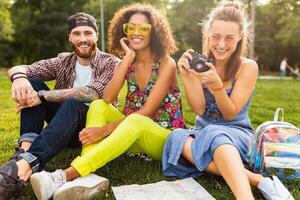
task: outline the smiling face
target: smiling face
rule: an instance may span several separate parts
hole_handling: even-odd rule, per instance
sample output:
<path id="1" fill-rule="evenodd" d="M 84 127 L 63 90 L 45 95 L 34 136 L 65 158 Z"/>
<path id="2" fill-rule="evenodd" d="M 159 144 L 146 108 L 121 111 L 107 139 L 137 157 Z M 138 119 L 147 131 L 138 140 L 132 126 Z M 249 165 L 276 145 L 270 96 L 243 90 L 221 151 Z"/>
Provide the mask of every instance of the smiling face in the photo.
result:
<path id="1" fill-rule="evenodd" d="M 149 44 L 150 42 L 151 28 L 150 31 L 149 30 L 148 34 L 145 34 L 146 31 L 144 30 L 147 24 L 148 26 L 150 25 L 149 22 L 148 18 L 144 15 L 140 13 L 138 13 L 133 15 L 132 15 L 129 20 L 128 23 L 132 25 L 136 25 L 136 28 L 133 29 L 132 34 L 128 34 L 127 37 L 129 41 L 130 46 L 135 50 L 141 50 L 146 48 L 150 48 Z"/>
<path id="2" fill-rule="evenodd" d="M 227 62 L 232 54 L 233 54 L 237 47 L 237 45 L 241 38 L 241 34 L 239 26 L 237 23 L 233 22 L 219 20 L 215 20 L 211 25 L 208 36 L 209 38 L 208 43 L 209 41 L 209 48 L 211 52 L 214 56 L 217 62 L 218 60 Z"/>
<path id="3" fill-rule="evenodd" d="M 98 36 L 96 32 L 92 27 L 88 26 L 79 26 L 72 29 L 72 30 L 69 35 L 69 41 L 71 42 L 72 46 L 73 49 L 78 57 L 85 58 L 89 58 L 94 55 L 94 54 L 96 51 L 96 45 L 98 38 Z"/>

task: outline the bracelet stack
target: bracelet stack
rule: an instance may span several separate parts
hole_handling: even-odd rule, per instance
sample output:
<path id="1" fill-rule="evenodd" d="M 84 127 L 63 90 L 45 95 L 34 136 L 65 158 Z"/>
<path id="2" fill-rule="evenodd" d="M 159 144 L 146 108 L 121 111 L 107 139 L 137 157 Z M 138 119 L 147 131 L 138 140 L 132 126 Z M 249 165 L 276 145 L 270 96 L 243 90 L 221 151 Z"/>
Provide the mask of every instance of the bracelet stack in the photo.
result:
<path id="1" fill-rule="evenodd" d="M 10 77 L 11 82 L 12 82 L 17 79 L 22 78 L 28 79 L 27 74 L 23 72 L 17 72 L 13 73 Z M 15 76 L 15 75 L 21 75 L 16 77 Z"/>

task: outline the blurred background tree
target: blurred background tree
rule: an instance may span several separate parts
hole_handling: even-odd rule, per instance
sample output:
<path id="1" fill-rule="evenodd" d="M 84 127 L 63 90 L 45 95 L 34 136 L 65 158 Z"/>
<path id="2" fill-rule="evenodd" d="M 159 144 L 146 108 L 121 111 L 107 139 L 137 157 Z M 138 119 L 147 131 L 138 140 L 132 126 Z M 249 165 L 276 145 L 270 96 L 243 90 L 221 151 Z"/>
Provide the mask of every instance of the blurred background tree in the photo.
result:
<path id="1" fill-rule="evenodd" d="M 88 2 L 84 0 L 16 0 L 14 4 L 11 7 L 11 11 L 15 27 L 14 40 L 15 38 L 14 45 L 17 56 L 14 61 L 16 63 L 31 63 L 37 60 L 56 56 L 59 52 L 68 50 L 68 43 L 66 25 L 67 17 L 82 9 L 82 7 Z"/>
<path id="2" fill-rule="evenodd" d="M 12 64 L 10 61 L 11 61 L 14 56 L 13 49 L 11 48 L 13 45 L 13 31 L 14 31 L 12 22 L 11 15 L 9 8 L 11 4 L 9 0 L 0 0 L 0 64 L 1 62 L 0 66 L 2 65 L 6 66 Z"/>
<path id="3" fill-rule="evenodd" d="M 263 6 L 257 6 L 256 19 L 256 39 L 255 43 L 256 49 L 256 53 L 259 59 L 258 61 L 261 67 L 267 70 L 278 70 L 279 68 L 280 61 L 286 56 L 288 59 L 289 64 L 294 65 L 300 64 L 300 19 L 300 2 L 297 0 L 271 0 L 269 3 Z"/>
<path id="4" fill-rule="evenodd" d="M 37 60 L 52 57 L 63 51 L 70 51 L 66 28 L 66 20 L 68 16 L 77 12 L 82 11 L 88 12 L 96 17 L 100 28 L 100 0 L 0 0 L 0 66 L 11 66 L 16 64 L 31 63 Z M 299 0 L 269 0 L 267 4 L 262 4 L 263 0 L 256 0 L 256 6 L 255 37 L 255 50 L 257 61 L 262 69 L 269 70 L 278 71 L 280 61 L 284 56 L 288 57 L 290 65 L 294 65 L 300 62 L 300 38 L 298 37 L 300 32 L 300 7 Z M 180 51 L 175 56 L 176 60 L 185 49 L 192 48 L 201 52 L 201 28 L 199 24 L 205 18 L 209 11 L 218 1 L 194 0 L 103 0 L 104 4 L 104 12 L 105 40 L 107 40 L 107 31 L 109 23 L 115 12 L 123 6 L 127 4 L 138 2 L 146 2 L 163 9 L 167 15 L 173 29 L 177 42 Z M 244 0 L 247 9 L 249 4 L 250 0 Z M 100 48 L 100 39 L 97 44 Z"/>

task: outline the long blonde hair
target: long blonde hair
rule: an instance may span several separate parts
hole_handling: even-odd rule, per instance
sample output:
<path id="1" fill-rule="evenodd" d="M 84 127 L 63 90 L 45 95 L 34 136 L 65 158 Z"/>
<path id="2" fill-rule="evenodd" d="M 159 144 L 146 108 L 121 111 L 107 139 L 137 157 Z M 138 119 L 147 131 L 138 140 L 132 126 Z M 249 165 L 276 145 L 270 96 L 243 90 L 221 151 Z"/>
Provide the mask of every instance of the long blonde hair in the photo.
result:
<path id="1" fill-rule="evenodd" d="M 203 43 L 202 41 L 203 46 L 202 50 L 204 55 L 208 57 L 213 59 L 214 57 L 212 53 L 209 48 L 209 37 L 208 33 L 214 21 L 218 20 L 230 22 L 234 22 L 238 24 L 242 37 L 240 41 L 239 41 L 235 50 L 226 64 L 225 67 L 224 82 L 235 78 L 236 74 L 241 63 L 241 56 L 247 56 L 248 50 L 248 45 L 251 38 L 250 29 L 250 24 L 246 18 L 242 4 L 240 1 L 229 1 L 225 0 L 218 3 L 216 8 L 213 9 L 209 14 L 206 20 L 202 24 Z"/>

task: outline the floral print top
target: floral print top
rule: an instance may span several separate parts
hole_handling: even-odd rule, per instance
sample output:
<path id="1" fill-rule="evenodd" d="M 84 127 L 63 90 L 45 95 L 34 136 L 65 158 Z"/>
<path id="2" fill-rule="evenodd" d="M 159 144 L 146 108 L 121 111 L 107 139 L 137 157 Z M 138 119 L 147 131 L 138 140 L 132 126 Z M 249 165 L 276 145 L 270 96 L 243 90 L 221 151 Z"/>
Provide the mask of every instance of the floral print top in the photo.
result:
<path id="1" fill-rule="evenodd" d="M 181 97 L 179 89 L 177 85 L 171 85 L 166 96 L 163 101 L 151 117 L 152 121 L 153 120 L 161 126 L 168 129 L 185 128 L 185 124 L 184 124 L 182 108 Z M 130 65 L 126 75 L 126 77 L 128 88 L 124 107 L 123 112 L 126 116 L 141 109 L 150 93 L 158 77 L 158 69 L 160 64 L 157 60 L 152 68 L 152 74 L 150 80 L 145 89 L 142 89 L 138 87 L 135 76 L 135 68 L 133 64 Z"/>

